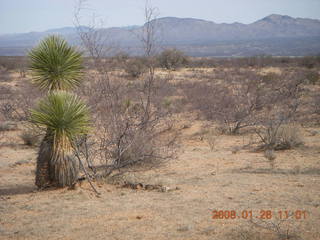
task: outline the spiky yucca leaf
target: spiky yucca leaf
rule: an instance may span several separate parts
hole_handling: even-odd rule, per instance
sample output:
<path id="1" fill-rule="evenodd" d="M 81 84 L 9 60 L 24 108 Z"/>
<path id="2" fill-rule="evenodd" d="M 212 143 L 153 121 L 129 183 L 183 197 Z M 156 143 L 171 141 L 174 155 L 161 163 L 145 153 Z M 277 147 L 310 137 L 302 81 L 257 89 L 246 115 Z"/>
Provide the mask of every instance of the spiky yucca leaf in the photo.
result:
<path id="1" fill-rule="evenodd" d="M 52 140 L 54 149 L 61 151 L 71 150 L 73 140 L 78 136 L 87 133 L 89 129 L 89 111 L 87 107 L 80 98 L 73 94 L 63 91 L 53 91 L 45 99 L 41 100 L 37 108 L 32 110 L 31 111 L 31 121 L 46 130 L 48 135 Z"/>
<path id="2" fill-rule="evenodd" d="M 33 78 L 33 82 L 41 88 L 49 91 L 56 90 L 67 90 L 72 89 L 79 85 L 81 80 L 82 72 L 82 54 L 73 47 L 68 44 L 65 40 L 60 37 L 52 35 L 48 37 L 41 41 L 39 45 L 32 49 L 29 53 L 30 61 L 31 61 L 30 70 L 32 70 Z"/>

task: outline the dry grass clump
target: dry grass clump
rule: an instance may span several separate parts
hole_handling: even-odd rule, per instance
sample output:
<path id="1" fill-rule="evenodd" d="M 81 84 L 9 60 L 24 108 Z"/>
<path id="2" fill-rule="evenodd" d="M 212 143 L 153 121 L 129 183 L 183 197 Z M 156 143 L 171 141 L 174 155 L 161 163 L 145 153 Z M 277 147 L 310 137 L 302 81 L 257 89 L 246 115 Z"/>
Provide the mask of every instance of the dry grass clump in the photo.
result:
<path id="1" fill-rule="evenodd" d="M 280 123 L 278 124 L 271 124 L 261 129 L 257 130 L 256 134 L 257 133 L 263 143 L 264 144 L 260 147 L 264 149 L 283 150 L 287 150 L 295 148 L 300 146 L 304 143 L 303 142 L 300 130 L 298 126 L 294 124 L 291 124 L 283 125 Z"/>
<path id="2" fill-rule="evenodd" d="M 303 143 L 303 141 L 301 133 L 299 127 L 295 125 L 285 125 L 280 128 L 278 132 L 276 145 L 276 149 L 279 150 L 292 149 L 301 146 Z"/>

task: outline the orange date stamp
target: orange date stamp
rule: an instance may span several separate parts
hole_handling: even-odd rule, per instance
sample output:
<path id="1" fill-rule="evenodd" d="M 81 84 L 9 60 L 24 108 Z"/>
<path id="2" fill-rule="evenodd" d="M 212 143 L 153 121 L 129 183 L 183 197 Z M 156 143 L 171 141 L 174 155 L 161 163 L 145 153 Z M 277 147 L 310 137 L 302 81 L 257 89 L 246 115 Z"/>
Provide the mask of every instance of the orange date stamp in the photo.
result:
<path id="1" fill-rule="evenodd" d="M 270 220 L 275 218 L 278 219 L 284 220 L 290 218 L 292 218 L 296 220 L 300 220 L 307 219 L 308 217 L 308 212 L 305 210 L 297 210 L 293 211 L 283 210 L 274 211 L 270 210 L 257 210 L 259 211 L 247 210 L 238 211 L 234 210 L 214 210 L 210 213 L 212 214 L 212 219 L 232 219 L 230 220 L 239 219 L 261 219 Z"/>

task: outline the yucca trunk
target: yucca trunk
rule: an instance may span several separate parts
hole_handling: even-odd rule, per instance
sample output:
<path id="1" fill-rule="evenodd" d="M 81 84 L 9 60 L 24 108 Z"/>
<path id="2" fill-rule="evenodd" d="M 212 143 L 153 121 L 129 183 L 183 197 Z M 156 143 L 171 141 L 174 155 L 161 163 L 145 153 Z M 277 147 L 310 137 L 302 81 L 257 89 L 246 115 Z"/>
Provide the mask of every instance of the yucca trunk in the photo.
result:
<path id="1" fill-rule="evenodd" d="M 35 183 L 38 188 L 41 189 L 51 186 L 52 186 L 52 182 L 50 176 L 50 164 L 52 153 L 52 146 L 45 137 L 42 141 L 40 147 L 38 154 L 37 160 L 36 171 L 36 178 Z"/>
<path id="2" fill-rule="evenodd" d="M 55 155 L 52 160 L 50 166 L 50 170 L 51 178 L 55 186 L 60 187 L 72 186 L 72 185 L 76 183 L 78 176 L 79 170 L 79 166 L 77 163 L 76 159 L 72 153 L 66 153 L 60 152 L 56 154 Z"/>
<path id="3" fill-rule="evenodd" d="M 54 143 L 52 139 L 45 137 L 41 143 L 37 161 L 36 180 L 36 185 L 42 189 L 51 186 L 58 187 L 62 187 L 71 186 L 77 181 L 79 170 L 79 166 L 71 148 L 64 148 Z"/>

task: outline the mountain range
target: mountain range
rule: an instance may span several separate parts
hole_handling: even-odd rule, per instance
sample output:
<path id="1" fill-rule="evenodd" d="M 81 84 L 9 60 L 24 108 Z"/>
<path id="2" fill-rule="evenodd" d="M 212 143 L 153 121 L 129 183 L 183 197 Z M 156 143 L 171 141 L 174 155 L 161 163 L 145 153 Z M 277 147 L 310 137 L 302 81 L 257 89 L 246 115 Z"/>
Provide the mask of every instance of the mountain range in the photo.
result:
<path id="1" fill-rule="evenodd" d="M 177 48 L 192 56 L 248 56 L 263 55 L 286 56 L 293 56 L 316 55 L 320 54 L 320 20 L 304 18 L 294 18 L 289 16 L 273 14 L 250 24 L 234 23 L 230 24 L 222 23 L 220 24 L 205 20 L 190 18 L 165 17 L 154 20 L 157 32 L 155 37 L 158 41 L 159 50 L 167 48 Z M 42 32 L 35 32 L 11 34 L 0 35 L 0 55 L 23 55 L 44 37 L 50 34 L 58 34 L 64 36 L 67 40 L 73 44 L 78 45 L 80 42 L 78 33 L 76 27 L 66 27 L 62 28 L 52 29 Z M 115 51 L 109 54 L 113 54 L 119 51 L 125 51 L 133 55 L 137 55 L 141 54 L 141 42 L 138 37 L 141 33 L 144 26 L 128 26 L 126 27 L 117 27 L 98 29 L 99 34 L 107 40 L 106 44 L 113 46 Z M 90 31 L 89 27 L 81 27 L 82 31 Z"/>

